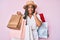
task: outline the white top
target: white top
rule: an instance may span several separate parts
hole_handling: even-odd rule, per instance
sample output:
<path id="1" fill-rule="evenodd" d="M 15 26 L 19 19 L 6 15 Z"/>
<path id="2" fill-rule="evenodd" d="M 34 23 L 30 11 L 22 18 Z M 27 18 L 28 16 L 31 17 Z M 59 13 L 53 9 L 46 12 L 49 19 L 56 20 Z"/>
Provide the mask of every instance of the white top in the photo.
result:
<path id="1" fill-rule="evenodd" d="M 38 28 L 35 21 L 33 14 L 31 18 L 28 16 L 27 17 L 27 25 L 33 29 L 37 29 Z M 38 19 L 41 21 L 40 16 L 37 14 Z"/>

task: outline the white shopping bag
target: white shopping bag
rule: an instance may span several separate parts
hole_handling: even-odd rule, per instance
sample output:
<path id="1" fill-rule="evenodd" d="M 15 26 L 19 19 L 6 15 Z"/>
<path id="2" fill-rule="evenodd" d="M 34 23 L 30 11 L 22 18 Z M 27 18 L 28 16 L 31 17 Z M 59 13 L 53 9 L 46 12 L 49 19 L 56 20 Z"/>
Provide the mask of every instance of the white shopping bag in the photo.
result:
<path id="1" fill-rule="evenodd" d="M 48 22 L 43 22 L 40 28 L 38 28 L 38 34 L 39 38 L 47 38 L 48 36 Z"/>

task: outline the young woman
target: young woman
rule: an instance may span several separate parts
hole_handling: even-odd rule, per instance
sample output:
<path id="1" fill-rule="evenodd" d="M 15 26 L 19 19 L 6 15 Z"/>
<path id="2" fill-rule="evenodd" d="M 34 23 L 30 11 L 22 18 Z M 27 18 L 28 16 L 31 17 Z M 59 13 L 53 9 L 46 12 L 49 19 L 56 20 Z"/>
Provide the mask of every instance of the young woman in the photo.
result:
<path id="1" fill-rule="evenodd" d="M 23 6 L 23 7 L 25 10 L 25 14 L 24 19 L 26 19 L 26 25 L 28 25 L 29 29 L 30 27 L 33 35 L 33 40 L 38 40 L 38 35 L 37 31 L 38 27 L 40 27 L 42 23 L 41 24 L 40 16 L 36 13 L 35 8 L 36 10 L 37 6 L 33 1 L 28 1 L 26 5 Z"/>

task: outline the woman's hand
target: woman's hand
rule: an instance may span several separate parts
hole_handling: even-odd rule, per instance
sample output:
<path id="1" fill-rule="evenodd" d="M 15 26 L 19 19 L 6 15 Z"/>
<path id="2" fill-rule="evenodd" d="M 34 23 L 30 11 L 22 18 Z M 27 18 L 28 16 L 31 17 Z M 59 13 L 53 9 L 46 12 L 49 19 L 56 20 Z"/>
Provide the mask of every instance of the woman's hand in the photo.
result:
<path id="1" fill-rule="evenodd" d="M 34 15 L 34 18 L 37 14 L 36 10 L 33 15 Z"/>

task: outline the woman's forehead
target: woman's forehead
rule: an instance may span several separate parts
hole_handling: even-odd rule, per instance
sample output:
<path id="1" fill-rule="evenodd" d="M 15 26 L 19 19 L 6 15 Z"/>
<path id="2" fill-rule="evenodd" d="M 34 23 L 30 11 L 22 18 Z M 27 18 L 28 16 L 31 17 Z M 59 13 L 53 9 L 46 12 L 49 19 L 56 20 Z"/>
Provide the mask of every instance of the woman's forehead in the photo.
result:
<path id="1" fill-rule="evenodd" d="M 28 7 L 33 7 L 33 5 L 28 5 Z"/>

